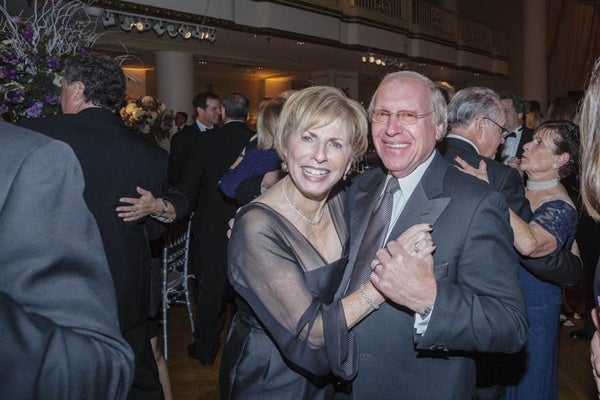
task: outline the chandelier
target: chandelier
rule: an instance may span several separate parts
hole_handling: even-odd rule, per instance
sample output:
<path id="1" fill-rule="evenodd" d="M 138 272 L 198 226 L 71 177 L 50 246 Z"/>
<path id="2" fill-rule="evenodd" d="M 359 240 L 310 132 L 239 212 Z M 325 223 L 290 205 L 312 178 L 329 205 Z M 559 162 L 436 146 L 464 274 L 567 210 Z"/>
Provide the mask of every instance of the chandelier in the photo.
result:
<path id="1" fill-rule="evenodd" d="M 157 36 L 161 36 L 166 33 L 173 38 L 180 36 L 186 40 L 192 38 L 199 40 L 206 40 L 213 43 L 216 39 L 216 29 L 213 27 L 190 23 L 183 23 L 178 21 L 161 18 L 157 18 L 120 11 L 104 10 L 102 21 L 103 27 L 108 28 L 114 26 L 119 25 L 122 30 L 127 32 L 135 30 L 141 33 L 152 29 Z"/>

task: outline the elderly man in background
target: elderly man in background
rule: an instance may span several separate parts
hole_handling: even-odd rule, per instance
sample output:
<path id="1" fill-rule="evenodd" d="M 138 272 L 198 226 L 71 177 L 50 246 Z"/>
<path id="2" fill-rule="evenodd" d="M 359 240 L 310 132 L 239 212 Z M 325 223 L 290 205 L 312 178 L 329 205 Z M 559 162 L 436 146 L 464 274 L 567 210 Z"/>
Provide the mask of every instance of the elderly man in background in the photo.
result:
<path id="1" fill-rule="evenodd" d="M 133 353 L 119 331 L 114 288 L 97 225 L 82 196 L 84 184 L 81 168 L 72 150 L 66 144 L 4 122 L 0 122 L 0 273 L 0 372 L 0 392 L 5 399 L 124 399 L 129 390 L 133 374 Z"/>
<path id="2" fill-rule="evenodd" d="M 54 138 L 65 142 L 73 149 L 82 167 L 85 183 L 84 198 L 98 225 L 115 287 L 121 332 L 133 349 L 135 356 L 135 373 L 132 387 L 128 399 L 162 399 L 163 395 L 148 333 L 148 322 L 150 279 L 150 254 L 148 239 L 156 238 L 164 229 L 161 224 L 151 219 L 140 219 L 135 208 L 128 212 L 131 222 L 122 221 L 115 211 L 122 197 L 136 198 L 138 185 L 159 196 L 167 192 L 167 153 L 155 144 L 129 131 L 115 111 L 121 106 L 125 93 L 125 76 L 118 63 L 113 59 L 95 54 L 71 56 L 66 62 L 62 82 L 61 101 L 62 115 L 25 121 L 25 125 Z M 161 212 L 167 212 L 170 206 L 166 202 Z"/>
<path id="3" fill-rule="evenodd" d="M 479 352 L 515 352 L 520 350 L 526 340 L 527 324 L 523 297 L 518 278 L 518 260 L 512 245 L 513 239 L 506 202 L 499 193 L 448 164 L 435 149 L 436 143 L 444 137 L 446 125 L 446 102 L 432 82 L 418 73 L 404 71 L 387 75 L 380 84 L 369 107 L 374 145 L 385 169 L 376 168 L 357 177 L 348 190 L 346 202 L 351 240 L 349 262 L 339 295 L 355 289 L 369 278 L 389 300 L 354 328 L 360 351 L 358 374 L 353 382 L 352 399 L 469 399 L 475 396 L 476 369 L 472 356 Z M 397 237 L 410 226 L 419 223 L 432 224 L 432 235 L 436 248 L 433 257 L 421 257 L 419 253 L 424 244 L 417 242 L 409 253 L 391 241 L 381 250 L 381 238 L 367 243 L 373 229 L 382 219 L 387 226 L 383 226 L 383 243 Z M 381 219 L 374 207 L 383 208 L 384 203 L 388 209 L 387 217 Z M 377 262 L 369 263 L 376 254 Z"/>

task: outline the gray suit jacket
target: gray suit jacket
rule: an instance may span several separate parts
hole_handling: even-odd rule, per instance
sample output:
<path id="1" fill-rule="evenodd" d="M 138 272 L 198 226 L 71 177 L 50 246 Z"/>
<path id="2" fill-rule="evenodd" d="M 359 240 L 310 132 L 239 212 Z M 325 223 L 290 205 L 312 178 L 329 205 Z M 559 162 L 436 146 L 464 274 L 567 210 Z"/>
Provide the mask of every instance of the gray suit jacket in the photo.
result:
<path id="1" fill-rule="evenodd" d="M 122 399 L 127 395 L 133 374 L 133 354 L 121 335 L 118 323 L 115 292 L 96 222 L 86 206 L 82 196 L 84 185 L 81 168 L 72 150 L 65 144 L 11 124 L 0 122 L 0 352 L 0 394 L 5 399 Z"/>
<path id="2" fill-rule="evenodd" d="M 358 324 L 354 329 L 359 348 L 358 374 L 353 384 L 353 399 L 472 399 L 475 394 L 475 367 L 472 352 L 517 352 L 525 342 L 528 328 L 522 292 L 518 277 L 519 262 L 512 245 L 513 237 L 509 223 L 507 206 L 502 196 L 486 184 L 452 167 L 437 153 L 406 205 L 390 236 L 394 238 L 416 223 L 428 223 L 435 226 L 432 234 L 436 247 L 434 255 L 435 275 L 438 286 L 436 300 L 427 331 L 421 336 L 414 332 L 414 314 L 407 309 L 388 301 Z M 338 296 L 341 296 L 351 272 L 372 208 L 383 187 L 386 175 L 382 169 L 375 169 L 358 177 L 349 188 L 346 203 L 351 240 L 349 262 Z"/>

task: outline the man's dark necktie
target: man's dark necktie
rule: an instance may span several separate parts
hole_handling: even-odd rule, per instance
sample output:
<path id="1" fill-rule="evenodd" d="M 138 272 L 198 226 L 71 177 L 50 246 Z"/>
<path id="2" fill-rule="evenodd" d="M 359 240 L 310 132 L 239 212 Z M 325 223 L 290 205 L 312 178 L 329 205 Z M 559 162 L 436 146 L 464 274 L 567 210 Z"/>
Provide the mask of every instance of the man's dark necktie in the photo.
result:
<path id="1" fill-rule="evenodd" d="M 395 177 L 391 177 L 388 181 L 384 192 L 379 203 L 374 210 L 372 214 L 359 249 L 350 280 L 346 293 L 351 293 L 368 281 L 371 271 L 371 262 L 375 257 L 377 250 L 383 247 L 384 242 L 391 218 L 393 205 L 393 199 L 394 193 L 400 189 L 398 181 Z"/>
<path id="2" fill-rule="evenodd" d="M 508 134 L 505 137 L 505 139 L 512 138 L 510 137 L 515 138 L 516 138 L 516 133 L 514 132 L 512 132 Z"/>

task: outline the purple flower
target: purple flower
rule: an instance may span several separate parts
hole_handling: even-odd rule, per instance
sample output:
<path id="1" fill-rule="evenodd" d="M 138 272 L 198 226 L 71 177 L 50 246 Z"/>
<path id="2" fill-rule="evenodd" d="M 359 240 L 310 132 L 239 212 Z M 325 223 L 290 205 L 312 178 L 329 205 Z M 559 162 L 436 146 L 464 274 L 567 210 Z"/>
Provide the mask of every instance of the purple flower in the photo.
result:
<path id="1" fill-rule="evenodd" d="M 58 104 L 58 97 L 56 94 L 50 93 L 46 93 L 44 96 L 44 102 L 46 102 L 48 104 L 53 105 L 53 106 Z"/>
<path id="2" fill-rule="evenodd" d="M 32 105 L 25 110 L 27 116 L 31 118 L 36 118 L 42 115 L 43 105 L 41 102 L 34 102 Z"/>
<path id="3" fill-rule="evenodd" d="M 28 58 L 32 64 L 38 64 L 40 61 L 40 57 L 38 53 L 34 51 L 28 53 Z"/>
<path id="4" fill-rule="evenodd" d="M 22 102 L 24 99 L 24 94 L 23 89 L 19 88 L 17 88 L 6 93 L 5 97 L 7 101 L 16 104 Z"/>
<path id="5" fill-rule="evenodd" d="M 18 61 L 17 57 L 15 53 L 11 51 L 6 51 L 2 52 L 2 62 L 7 63 L 5 64 L 17 65 Z"/>
<path id="6" fill-rule="evenodd" d="M 46 58 L 46 63 L 47 67 L 55 71 L 60 69 L 60 59 L 56 56 L 53 55 Z"/>
<path id="7" fill-rule="evenodd" d="M 32 43 L 33 39 L 34 32 L 33 31 L 29 26 L 22 31 L 22 35 L 25 40 L 29 43 Z"/>
<path id="8" fill-rule="evenodd" d="M 88 54 L 90 50 L 90 48 L 88 47 L 77 47 L 76 49 L 76 53 L 79 54 Z"/>

